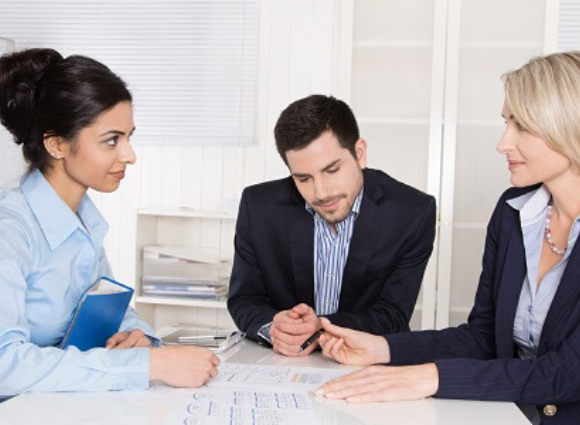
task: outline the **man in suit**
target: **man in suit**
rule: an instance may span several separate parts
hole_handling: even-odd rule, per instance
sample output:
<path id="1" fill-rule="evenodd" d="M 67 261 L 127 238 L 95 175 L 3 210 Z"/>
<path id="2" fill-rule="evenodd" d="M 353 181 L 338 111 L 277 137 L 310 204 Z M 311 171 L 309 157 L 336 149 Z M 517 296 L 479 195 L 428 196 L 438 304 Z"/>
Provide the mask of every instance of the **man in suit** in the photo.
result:
<path id="1" fill-rule="evenodd" d="M 271 343 L 275 351 L 289 356 L 308 355 L 316 346 L 316 342 L 302 352 L 300 345 L 321 326 L 319 317 L 326 317 L 336 324 L 377 334 L 407 331 L 426 266 L 432 250 L 435 231 L 435 201 L 432 197 L 397 181 L 381 171 L 366 169 L 367 143 L 360 137 L 356 119 L 347 104 L 332 97 L 313 95 L 290 104 L 281 114 L 275 128 L 276 146 L 291 174 L 288 178 L 264 183 L 246 188 L 242 196 L 236 229 L 235 254 L 228 300 L 228 308 L 237 326 L 253 340 L 263 339 Z"/>

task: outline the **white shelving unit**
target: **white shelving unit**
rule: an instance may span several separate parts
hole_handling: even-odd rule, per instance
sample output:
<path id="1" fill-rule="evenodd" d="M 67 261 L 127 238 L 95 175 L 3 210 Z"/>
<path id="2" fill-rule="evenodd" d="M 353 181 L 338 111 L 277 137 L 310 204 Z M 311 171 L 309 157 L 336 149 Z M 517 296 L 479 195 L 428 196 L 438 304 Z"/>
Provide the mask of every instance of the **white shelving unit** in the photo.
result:
<path id="1" fill-rule="evenodd" d="M 150 207 L 141 209 L 138 212 L 139 215 L 146 216 L 172 217 L 187 218 L 197 218 L 235 220 L 237 216 L 234 214 L 221 212 L 205 211 L 201 211 L 190 208 L 182 207 Z"/>
<path id="2" fill-rule="evenodd" d="M 223 309 L 227 308 L 226 301 L 211 301 L 190 299 L 174 297 L 163 297 L 141 296 L 137 296 L 135 300 L 136 303 L 156 305 L 181 306 L 186 307 L 218 308 Z"/>
<path id="3" fill-rule="evenodd" d="M 214 211 L 201 211 L 189 208 L 150 207 L 137 210 L 136 273 L 136 293 L 135 302 L 137 310 L 144 319 L 154 324 L 155 328 L 172 325 L 178 322 L 185 322 L 194 323 L 199 326 L 222 327 L 234 327 L 228 312 L 225 300 L 213 301 L 174 297 L 159 297 L 145 296 L 141 294 L 142 271 L 142 255 L 143 247 L 149 245 L 168 245 L 218 249 L 223 252 L 233 255 L 232 251 L 235 221 L 236 215 Z"/>

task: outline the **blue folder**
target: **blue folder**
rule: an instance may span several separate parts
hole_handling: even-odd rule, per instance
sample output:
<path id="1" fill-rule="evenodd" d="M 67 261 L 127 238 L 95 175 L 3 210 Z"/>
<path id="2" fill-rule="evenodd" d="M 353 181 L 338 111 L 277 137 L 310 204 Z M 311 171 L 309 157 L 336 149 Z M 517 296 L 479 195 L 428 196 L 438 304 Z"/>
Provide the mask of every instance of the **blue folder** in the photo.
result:
<path id="1" fill-rule="evenodd" d="M 59 347 L 63 349 L 69 346 L 76 346 L 79 350 L 84 351 L 97 347 L 105 347 L 107 340 L 118 331 L 125 315 L 133 293 L 133 289 L 109 278 L 103 277 L 84 293 L 74 313 L 68 329 Z"/>

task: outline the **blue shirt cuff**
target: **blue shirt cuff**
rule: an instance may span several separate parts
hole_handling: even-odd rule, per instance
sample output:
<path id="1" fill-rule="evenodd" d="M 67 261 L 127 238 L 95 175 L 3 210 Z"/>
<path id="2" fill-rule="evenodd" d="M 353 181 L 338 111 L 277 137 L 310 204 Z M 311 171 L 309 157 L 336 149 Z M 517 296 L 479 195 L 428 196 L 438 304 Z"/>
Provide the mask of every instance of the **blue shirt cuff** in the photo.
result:
<path id="1" fill-rule="evenodd" d="M 107 355 L 109 365 L 110 379 L 110 386 L 111 390 L 144 389 L 149 388 L 149 378 L 150 348 L 133 348 L 131 349 L 116 349 L 108 350 Z"/>
<path id="2" fill-rule="evenodd" d="M 160 339 L 150 335 L 144 335 L 150 340 L 152 348 L 153 347 L 156 348 L 163 346 L 163 344 L 161 340 Z"/>

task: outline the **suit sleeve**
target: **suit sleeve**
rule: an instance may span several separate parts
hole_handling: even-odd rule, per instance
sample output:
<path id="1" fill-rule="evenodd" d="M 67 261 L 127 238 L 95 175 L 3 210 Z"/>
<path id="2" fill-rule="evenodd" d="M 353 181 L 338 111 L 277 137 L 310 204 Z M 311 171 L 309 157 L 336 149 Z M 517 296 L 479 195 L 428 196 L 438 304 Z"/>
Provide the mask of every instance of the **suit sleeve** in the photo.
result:
<path id="1" fill-rule="evenodd" d="M 439 372 L 439 387 L 436 397 L 454 399 L 472 399 L 494 401 L 511 401 L 525 404 L 566 403 L 576 401 L 580 398 L 580 324 L 575 328 L 557 349 L 534 359 L 496 358 L 495 337 L 495 313 L 494 286 L 498 264 L 502 259 L 498 255 L 498 239 L 501 229 L 501 212 L 505 204 L 504 196 L 499 201 L 488 228 L 482 270 L 474 306 L 467 324 L 439 331 L 416 332 L 386 336 L 391 349 L 392 364 L 415 364 L 435 361 Z"/>
<path id="2" fill-rule="evenodd" d="M 499 218 L 495 217 L 495 225 L 490 226 L 484 259 L 484 267 L 481 277 L 476 298 L 476 304 L 470 316 L 469 324 L 460 329 L 464 336 L 468 334 L 471 347 L 462 358 L 444 358 L 440 356 L 435 362 L 439 371 L 440 383 L 436 397 L 486 400 L 495 401 L 511 401 L 524 404 L 543 404 L 548 403 L 563 404 L 580 400 L 580 324 L 573 327 L 567 337 L 559 344 L 558 348 L 533 359 L 505 358 L 488 358 L 495 357 L 494 332 L 495 303 L 493 297 L 493 282 L 498 281 L 494 273 L 502 258 L 495 258 L 496 252 L 503 252 L 498 249 L 497 238 L 499 230 Z M 501 205 L 505 205 L 505 201 L 500 200 Z M 461 341 L 458 337 L 454 341 Z"/>
<path id="3" fill-rule="evenodd" d="M 428 201 L 423 208 L 423 213 L 418 221 L 407 249 L 397 262 L 394 270 L 382 281 L 382 289 L 370 308 L 355 312 L 339 312 L 328 316 L 329 320 L 338 325 L 377 334 L 395 333 L 409 330 L 409 322 L 413 312 L 426 267 L 433 248 L 435 233 L 436 207 L 434 199 L 430 196 Z"/>
<path id="4" fill-rule="evenodd" d="M 578 401 L 580 397 L 580 325 L 562 344 L 558 350 L 549 352 L 539 358 L 526 360 L 514 358 L 505 358 L 489 360 L 481 360 L 465 358 L 436 360 L 436 364 L 439 371 L 439 388 L 436 397 L 454 399 L 470 399 L 492 401 L 510 401 L 525 404 L 541 404 L 550 403 L 561 404 Z"/>
<path id="5" fill-rule="evenodd" d="M 259 340 L 258 331 L 262 326 L 270 322 L 278 311 L 272 306 L 264 284 L 263 278 L 252 242 L 252 232 L 246 192 L 244 192 L 241 199 L 238 217 L 236 225 L 236 234 L 234 244 L 235 251 L 228 298 L 228 309 L 237 327 L 246 332 L 247 336 L 254 340 Z"/>
<path id="6" fill-rule="evenodd" d="M 433 361 L 437 359 L 459 358 L 463 357 L 475 359 L 489 359 L 495 356 L 495 301 L 493 293 L 493 283 L 496 279 L 497 255 L 502 209 L 506 199 L 502 196 L 498 202 L 488 226 L 482 264 L 483 266 L 476 294 L 474 306 L 468 318 L 468 323 L 457 327 L 434 331 L 413 332 L 386 336 L 391 350 L 391 364 L 398 365 L 418 364 Z"/>

